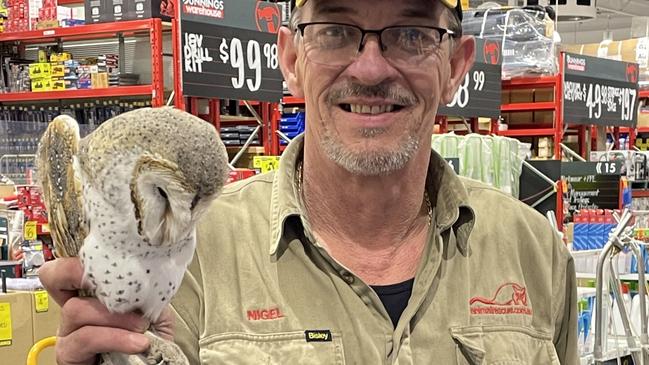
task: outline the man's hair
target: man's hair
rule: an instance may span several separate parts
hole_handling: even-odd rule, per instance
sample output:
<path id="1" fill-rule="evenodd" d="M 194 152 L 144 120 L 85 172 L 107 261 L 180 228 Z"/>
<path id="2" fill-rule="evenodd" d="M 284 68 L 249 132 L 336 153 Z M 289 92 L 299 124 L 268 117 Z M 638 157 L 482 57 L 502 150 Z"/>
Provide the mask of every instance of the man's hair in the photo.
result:
<path id="1" fill-rule="evenodd" d="M 448 7 L 444 7 L 446 15 L 448 18 L 448 27 L 458 38 L 462 36 L 462 27 L 461 23 L 455 14 L 455 9 L 449 9 Z M 302 8 L 294 8 L 291 15 L 289 22 L 289 28 L 293 31 L 297 30 L 297 25 L 301 23 L 303 11 Z"/>

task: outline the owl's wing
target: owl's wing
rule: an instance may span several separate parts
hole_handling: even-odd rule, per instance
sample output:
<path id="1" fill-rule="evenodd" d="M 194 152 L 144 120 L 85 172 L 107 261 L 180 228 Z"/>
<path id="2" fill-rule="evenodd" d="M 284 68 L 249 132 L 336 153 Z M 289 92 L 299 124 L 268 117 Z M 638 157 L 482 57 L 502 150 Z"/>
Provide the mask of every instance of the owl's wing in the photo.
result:
<path id="1" fill-rule="evenodd" d="M 54 119 L 49 125 L 40 142 L 37 156 L 38 170 L 38 175 L 49 217 L 49 223 L 52 237 L 55 245 L 57 256 L 62 257 L 77 256 L 88 231 L 83 208 L 82 184 L 75 172 L 75 159 L 79 149 L 79 128 L 77 122 L 71 117 L 63 115 Z"/>

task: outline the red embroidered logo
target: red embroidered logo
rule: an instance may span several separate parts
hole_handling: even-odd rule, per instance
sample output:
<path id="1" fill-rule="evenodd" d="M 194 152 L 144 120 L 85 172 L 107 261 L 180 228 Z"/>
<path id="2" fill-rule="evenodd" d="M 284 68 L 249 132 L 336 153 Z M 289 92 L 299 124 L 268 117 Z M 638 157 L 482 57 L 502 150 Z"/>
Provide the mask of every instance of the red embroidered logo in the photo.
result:
<path id="1" fill-rule="evenodd" d="M 532 315 L 532 310 L 528 305 L 526 288 L 516 283 L 505 283 L 498 288 L 493 298 L 475 297 L 471 298 L 470 303 L 471 314 L 482 315 L 493 315 L 516 314 Z"/>
<path id="2" fill-rule="evenodd" d="M 273 320 L 283 318 L 284 314 L 280 310 L 279 308 L 271 308 L 269 309 L 261 309 L 247 310 L 247 319 L 250 321 L 269 320 Z"/>

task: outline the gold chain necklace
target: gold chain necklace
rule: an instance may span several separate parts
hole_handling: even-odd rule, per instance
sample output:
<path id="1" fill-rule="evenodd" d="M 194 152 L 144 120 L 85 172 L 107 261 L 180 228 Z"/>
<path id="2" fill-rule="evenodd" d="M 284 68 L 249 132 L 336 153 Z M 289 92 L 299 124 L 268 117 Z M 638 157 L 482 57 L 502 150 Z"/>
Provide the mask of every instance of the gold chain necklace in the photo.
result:
<path id="1" fill-rule="evenodd" d="M 304 198 L 302 190 L 303 174 L 303 161 L 301 160 L 297 163 L 296 180 L 297 192 L 300 198 L 304 201 Z M 428 226 L 432 225 L 432 219 L 433 215 L 432 206 L 430 200 L 429 195 L 426 188 L 424 192 L 424 197 L 426 205 L 428 218 Z"/>

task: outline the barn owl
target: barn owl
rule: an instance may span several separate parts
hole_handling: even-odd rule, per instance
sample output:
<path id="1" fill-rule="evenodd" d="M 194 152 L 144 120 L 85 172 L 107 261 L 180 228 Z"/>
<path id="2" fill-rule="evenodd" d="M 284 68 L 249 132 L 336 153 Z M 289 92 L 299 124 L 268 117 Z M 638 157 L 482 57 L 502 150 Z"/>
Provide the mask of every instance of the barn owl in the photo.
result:
<path id="1" fill-rule="evenodd" d="M 89 294 L 96 296 L 111 312 L 124 313 L 137 310 L 154 323 L 177 290 L 194 252 L 196 222 L 220 191 L 228 175 L 227 153 L 213 126 L 194 116 L 172 108 L 146 108 L 122 114 L 106 122 L 85 138 L 80 139 L 78 124 L 73 118 L 62 115 L 51 122 L 41 140 L 38 151 L 38 175 L 49 217 L 51 233 L 58 257 L 79 256 L 84 268 L 84 280 L 92 289 Z M 102 354 L 103 364 L 123 364 L 158 363 L 163 356 L 167 364 L 183 364 L 187 362 L 181 351 L 174 345 L 148 333 L 153 344 L 149 354 L 136 357 L 119 354 Z"/>

